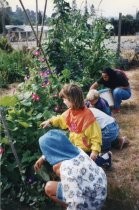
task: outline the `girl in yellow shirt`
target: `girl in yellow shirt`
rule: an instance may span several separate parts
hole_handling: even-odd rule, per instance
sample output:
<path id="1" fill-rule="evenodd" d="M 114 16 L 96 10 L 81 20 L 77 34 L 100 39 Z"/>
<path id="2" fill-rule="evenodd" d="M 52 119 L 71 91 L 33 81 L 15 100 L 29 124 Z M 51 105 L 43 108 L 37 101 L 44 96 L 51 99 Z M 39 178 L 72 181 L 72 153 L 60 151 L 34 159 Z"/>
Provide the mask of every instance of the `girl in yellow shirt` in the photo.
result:
<path id="1" fill-rule="evenodd" d="M 65 112 L 60 115 L 54 116 L 51 118 L 41 123 L 41 126 L 44 128 L 50 126 L 58 127 L 62 129 L 68 129 L 69 131 L 69 138 L 72 143 L 76 146 L 82 149 L 86 152 L 90 153 L 90 157 L 95 161 L 98 155 L 101 151 L 102 139 L 101 130 L 94 116 L 91 111 L 87 108 L 85 107 L 83 93 L 80 87 L 74 84 L 65 84 L 63 88 L 61 90 L 59 94 L 60 97 L 62 98 L 64 103 L 67 107 L 68 108 Z"/>

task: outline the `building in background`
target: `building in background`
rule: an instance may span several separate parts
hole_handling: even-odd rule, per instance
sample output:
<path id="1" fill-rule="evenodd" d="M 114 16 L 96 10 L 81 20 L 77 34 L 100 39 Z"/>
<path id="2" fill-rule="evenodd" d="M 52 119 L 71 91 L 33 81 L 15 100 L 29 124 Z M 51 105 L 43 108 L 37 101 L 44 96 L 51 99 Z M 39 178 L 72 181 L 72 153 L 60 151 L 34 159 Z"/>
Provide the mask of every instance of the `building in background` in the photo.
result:
<path id="1" fill-rule="evenodd" d="M 31 26 L 27 25 L 7 25 L 5 26 L 6 30 L 6 35 L 9 41 L 12 42 L 18 42 L 22 41 L 20 42 L 27 41 L 35 41 L 35 37 L 33 32 L 31 28 Z M 44 40 L 47 36 L 48 28 L 48 26 L 43 26 L 43 38 Z M 38 26 L 38 38 L 41 32 L 41 26 Z M 36 31 L 36 26 L 33 26 L 35 31 Z"/>

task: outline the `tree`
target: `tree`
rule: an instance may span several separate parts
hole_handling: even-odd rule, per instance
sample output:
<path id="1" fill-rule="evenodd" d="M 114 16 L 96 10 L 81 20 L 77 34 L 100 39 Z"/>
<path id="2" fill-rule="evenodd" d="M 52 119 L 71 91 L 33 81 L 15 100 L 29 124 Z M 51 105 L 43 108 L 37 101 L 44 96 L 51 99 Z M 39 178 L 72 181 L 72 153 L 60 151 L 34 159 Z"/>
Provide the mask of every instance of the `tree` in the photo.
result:
<path id="1" fill-rule="evenodd" d="M 75 11 L 77 10 L 77 5 L 76 0 L 73 0 L 72 3 L 72 10 Z"/>
<path id="2" fill-rule="evenodd" d="M 38 25 L 41 25 L 42 23 L 42 14 L 40 10 L 38 13 Z"/>
<path id="3" fill-rule="evenodd" d="M 0 0 L 0 25 L 1 31 L 5 36 L 6 30 L 5 29 L 5 25 L 8 19 L 7 9 L 8 5 L 8 2 L 5 0 Z"/>
<path id="4" fill-rule="evenodd" d="M 139 20 L 139 11 L 137 11 L 136 16 L 136 20 Z"/>
<path id="5" fill-rule="evenodd" d="M 85 2 L 84 15 L 86 18 L 88 17 L 89 13 L 88 11 L 87 0 Z"/>
<path id="6" fill-rule="evenodd" d="M 93 3 L 90 8 L 90 14 L 91 16 L 95 16 L 95 9 Z"/>

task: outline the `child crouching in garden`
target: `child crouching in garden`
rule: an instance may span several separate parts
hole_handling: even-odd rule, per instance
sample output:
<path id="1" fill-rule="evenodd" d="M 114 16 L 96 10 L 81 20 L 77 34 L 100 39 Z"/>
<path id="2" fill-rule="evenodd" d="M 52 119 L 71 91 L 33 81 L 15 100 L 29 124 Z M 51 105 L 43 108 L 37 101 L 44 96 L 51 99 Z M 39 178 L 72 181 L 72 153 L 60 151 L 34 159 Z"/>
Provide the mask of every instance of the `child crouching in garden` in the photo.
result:
<path id="1" fill-rule="evenodd" d="M 72 144 L 66 136 L 64 132 L 56 129 L 50 130 L 39 139 L 39 143 L 43 156 L 38 159 L 34 165 L 35 171 L 39 170 L 43 164 L 45 160 L 49 162 L 53 167 L 54 172 L 60 177 L 60 182 L 54 181 L 50 181 L 46 183 L 45 189 L 45 193 L 54 201 L 59 203 L 68 208 L 67 210 L 99 210 L 101 209 L 105 201 L 107 194 L 107 181 L 106 176 L 102 168 L 96 165 L 96 163 L 82 150 Z"/>
<path id="2" fill-rule="evenodd" d="M 90 153 L 90 157 L 95 161 L 97 157 L 100 152 L 101 152 L 102 138 L 100 126 L 98 124 L 94 116 L 91 111 L 87 108 L 85 107 L 83 93 L 80 87 L 74 84 L 65 84 L 63 88 L 61 90 L 59 94 L 59 95 L 63 100 L 64 104 L 66 105 L 68 109 L 63 114 L 55 116 L 41 123 L 41 126 L 44 128 L 50 126 L 50 125 L 59 128 L 64 129 L 68 129 L 69 131 L 69 138 L 72 143 L 83 150 L 88 153 Z"/>
<path id="3" fill-rule="evenodd" d="M 61 90 L 59 94 L 59 95 L 63 100 L 64 104 L 66 105 L 68 109 L 63 114 L 55 116 L 41 123 L 41 126 L 43 126 L 43 128 L 50 126 L 50 125 L 56 127 L 67 130 L 68 128 L 69 132 L 69 138 L 72 143 L 76 146 L 80 148 L 90 155 L 91 158 L 100 166 L 111 166 L 111 155 L 108 154 L 108 158 L 104 160 L 100 161 L 99 153 L 101 153 L 102 139 L 101 129 L 92 112 L 86 106 L 85 108 L 83 93 L 80 87 L 74 84 L 65 84 L 63 88 Z M 99 157 L 99 162 L 98 160 Z"/>
<path id="4" fill-rule="evenodd" d="M 123 147 L 127 146 L 129 142 L 125 135 L 124 137 L 121 137 L 119 131 L 119 126 L 115 119 L 113 117 L 106 114 L 98 109 L 91 107 L 93 108 L 89 108 L 93 114 L 96 118 L 96 119 L 100 126 L 102 133 L 102 151 L 108 151 L 113 147 L 119 148 L 120 150 L 124 148 Z"/>
<path id="5" fill-rule="evenodd" d="M 93 89 L 89 90 L 89 91 L 86 97 L 86 103 L 87 107 L 94 107 L 100 110 L 109 115 L 111 115 L 111 111 L 110 107 L 108 103 L 104 98 L 100 97 L 99 91 L 95 90 L 96 89 Z"/>

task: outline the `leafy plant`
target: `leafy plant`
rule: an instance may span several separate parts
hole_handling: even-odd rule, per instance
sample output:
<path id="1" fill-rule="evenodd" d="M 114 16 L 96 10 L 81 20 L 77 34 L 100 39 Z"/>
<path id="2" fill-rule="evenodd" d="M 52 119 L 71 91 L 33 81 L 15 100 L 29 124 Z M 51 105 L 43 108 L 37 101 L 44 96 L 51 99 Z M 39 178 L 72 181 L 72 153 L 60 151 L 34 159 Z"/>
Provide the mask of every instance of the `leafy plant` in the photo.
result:
<path id="1" fill-rule="evenodd" d="M 40 207 L 45 201 L 49 202 L 49 199 L 46 199 L 43 192 L 45 190 L 43 189 L 45 182 L 49 180 L 50 176 L 52 180 L 55 177 L 50 166 L 47 163 L 41 174 L 34 174 L 33 165 L 37 159 L 41 154 L 39 149 L 38 142 L 39 137 L 44 134 L 48 130 L 41 129 L 39 125 L 43 120 L 48 118 L 55 114 L 61 113 L 64 109 L 62 101 L 58 96 L 59 91 L 62 87 L 62 83 L 68 80 L 69 72 L 65 70 L 61 76 L 57 75 L 54 70 L 51 70 L 46 67 L 45 61 L 41 59 L 41 52 L 38 57 L 36 52 L 34 52 L 37 56 L 34 57 L 34 64 L 35 68 L 30 68 L 30 76 L 27 75 L 25 82 L 20 84 L 18 88 L 18 93 L 16 96 L 16 101 L 14 101 L 15 105 L 11 106 L 13 103 L 9 103 L 9 101 L 14 98 L 9 98 L 4 97 L 1 105 L 7 106 L 6 116 L 9 132 L 11 136 L 12 140 L 14 146 L 20 162 L 21 168 L 19 168 L 13 153 L 9 139 L 4 131 L 4 127 L 2 123 L 1 128 L 1 134 L 2 132 L 1 144 L 2 150 L 5 152 L 2 153 L 1 166 L 2 173 L 1 178 L 2 198 L 3 204 L 3 209 L 6 205 L 10 205 L 11 200 L 20 202 L 27 205 L 31 206 Z"/>
<path id="2" fill-rule="evenodd" d="M 106 31 L 107 20 L 103 19 L 99 19 L 95 18 L 93 14 L 86 13 L 83 15 L 80 11 L 70 8 L 69 4 L 64 1 L 57 0 L 55 3 L 56 4 L 55 8 L 55 12 L 52 16 L 51 27 L 48 34 L 48 39 L 44 46 L 47 54 L 51 63 L 56 69 L 59 74 L 63 69 L 67 69 L 71 72 L 70 77 L 76 81 L 84 81 L 84 85 L 86 86 L 86 81 L 82 78 L 88 78 L 87 85 L 88 85 L 99 76 L 99 73 L 104 66 L 113 66 L 115 63 L 115 53 L 109 50 L 105 44 L 105 40 L 109 38 L 110 34 L 108 30 Z M 93 20 L 90 23 L 89 20 L 91 19 Z"/>
<path id="3" fill-rule="evenodd" d="M 0 39 L 0 49 L 1 49 L 7 52 L 12 52 L 13 50 L 13 49 L 11 45 L 8 41 L 6 37 L 2 36 Z"/>
<path id="4" fill-rule="evenodd" d="M 28 70 L 28 66 L 31 65 L 31 58 L 30 53 L 26 53 L 25 55 L 23 51 L 18 51 L 14 50 L 13 52 L 6 54 L 8 53 L 0 49 L 0 87 L 8 86 L 7 85 L 7 84 L 15 82 L 23 81 L 23 79 Z"/>

